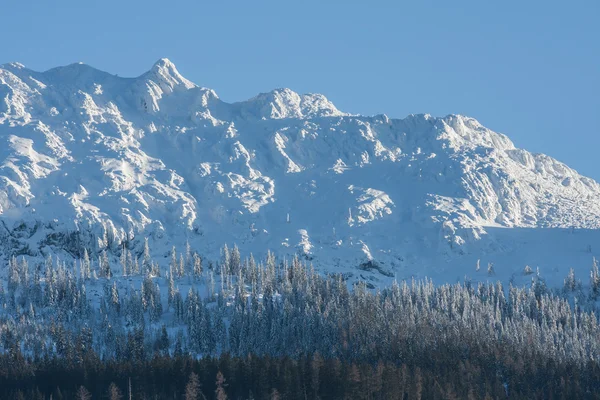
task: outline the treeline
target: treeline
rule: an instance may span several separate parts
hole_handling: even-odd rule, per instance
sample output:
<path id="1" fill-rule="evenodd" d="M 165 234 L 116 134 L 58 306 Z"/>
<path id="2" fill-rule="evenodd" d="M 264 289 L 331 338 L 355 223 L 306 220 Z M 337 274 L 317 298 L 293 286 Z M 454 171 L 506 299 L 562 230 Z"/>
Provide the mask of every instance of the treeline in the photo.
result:
<path id="1" fill-rule="evenodd" d="M 254 356 L 234 357 L 224 354 L 217 358 L 194 359 L 188 356 L 158 356 L 138 362 L 103 360 L 91 351 L 82 359 L 47 358 L 36 360 L 27 360 L 18 354 L 0 355 L 0 399 L 61 399 L 183 399 L 187 400 L 214 399 L 426 399 L 600 399 L 600 370 L 597 363 L 591 362 L 584 366 L 556 363 L 512 353 L 499 346 L 493 355 L 482 354 L 477 351 L 459 356 L 453 351 L 436 350 L 422 353 L 420 359 L 371 362 L 350 362 L 334 358 L 325 359 L 317 353 L 310 356 L 286 357 Z"/>

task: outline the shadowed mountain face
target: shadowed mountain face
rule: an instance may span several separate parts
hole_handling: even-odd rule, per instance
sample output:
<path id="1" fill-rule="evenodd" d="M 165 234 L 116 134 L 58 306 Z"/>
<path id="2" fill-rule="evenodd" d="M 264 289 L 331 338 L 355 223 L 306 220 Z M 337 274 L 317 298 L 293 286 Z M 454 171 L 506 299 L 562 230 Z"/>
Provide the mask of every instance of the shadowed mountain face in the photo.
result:
<path id="1" fill-rule="evenodd" d="M 388 276 L 430 275 L 448 281 L 474 272 L 477 259 L 497 263 L 496 273 L 505 279 L 522 270 L 535 251 L 534 262 L 562 277 L 570 266 L 589 269 L 600 222 L 600 185 L 550 157 L 516 149 L 508 137 L 488 130 L 472 118 L 456 115 L 439 118 L 416 114 L 403 119 L 391 119 L 384 115 L 369 117 L 345 114 L 320 94 L 301 95 L 281 88 L 240 103 L 223 103 L 214 91 L 197 86 L 180 75 L 171 61 L 163 59 L 138 78 L 120 78 L 79 63 L 39 73 L 18 64 L 0 65 L 0 242 L 2 255 L 23 254 L 39 258 L 50 252 L 76 257 L 82 245 L 95 252 L 108 247 L 116 256 L 123 241 L 138 249 L 145 236 L 150 236 L 155 254 L 164 255 L 172 245 L 182 248 L 187 241 L 201 253 L 215 260 L 223 243 L 236 244 L 244 251 L 262 255 L 268 248 L 281 255 L 301 254 L 322 269 L 337 268 L 360 276 L 376 270 Z"/>

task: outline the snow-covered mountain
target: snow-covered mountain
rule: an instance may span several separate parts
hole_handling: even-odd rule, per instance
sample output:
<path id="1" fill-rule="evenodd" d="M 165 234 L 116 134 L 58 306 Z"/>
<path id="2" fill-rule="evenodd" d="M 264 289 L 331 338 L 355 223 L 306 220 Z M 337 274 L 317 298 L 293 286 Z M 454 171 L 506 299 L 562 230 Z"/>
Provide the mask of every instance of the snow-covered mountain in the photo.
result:
<path id="1" fill-rule="evenodd" d="M 76 256 L 80 244 L 97 251 L 109 246 L 116 257 L 122 241 L 139 250 L 145 236 L 150 236 L 155 254 L 163 256 L 173 244 L 182 249 L 186 241 L 207 257 L 217 259 L 222 244 L 237 244 L 244 253 L 264 254 L 269 248 L 280 255 L 301 254 L 322 269 L 337 268 L 376 280 L 386 276 L 426 275 L 451 280 L 475 274 L 476 260 L 481 259 L 482 272 L 490 261 L 502 279 L 519 273 L 527 263 L 561 279 L 569 267 L 588 271 L 600 225 L 600 185 L 550 157 L 517 149 L 507 137 L 489 130 L 474 119 L 458 115 L 436 118 L 429 115 L 411 115 L 402 120 L 380 115 L 370 117 L 343 113 L 321 94 L 300 95 L 288 89 L 278 89 L 239 103 L 223 103 L 213 90 L 200 87 L 181 76 L 172 62 L 162 58 L 147 72 L 136 78 L 121 78 L 80 63 L 36 73 L 17 63 L 0 65 L 0 242 L 2 255 L 23 254 L 40 257 L 50 252 Z M 381 274 L 355 270 L 378 270 Z"/>

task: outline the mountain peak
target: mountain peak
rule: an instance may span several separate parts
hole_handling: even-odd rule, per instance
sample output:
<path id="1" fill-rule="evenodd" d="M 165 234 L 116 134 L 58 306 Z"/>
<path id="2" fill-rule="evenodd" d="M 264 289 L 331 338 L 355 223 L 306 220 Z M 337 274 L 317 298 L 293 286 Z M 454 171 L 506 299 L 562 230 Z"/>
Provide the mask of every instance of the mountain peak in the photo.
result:
<path id="1" fill-rule="evenodd" d="M 301 95 L 294 91 L 288 88 L 278 88 L 266 93 L 262 93 L 244 102 L 240 103 L 245 112 L 260 118 L 269 119 L 297 118 L 314 117 L 339 116 L 348 115 L 339 111 L 324 95 L 318 94 L 305 94 Z"/>
<path id="2" fill-rule="evenodd" d="M 22 63 L 16 62 L 8 62 L 10 63 L 2 64 L 0 65 L 0 69 L 25 69 L 25 67 Z"/>
<path id="3" fill-rule="evenodd" d="M 162 58 L 155 62 L 152 68 L 145 74 L 142 76 L 152 80 L 159 84 L 163 90 L 170 92 L 178 88 L 183 89 L 190 89 L 198 86 L 188 80 L 179 73 L 174 63 L 167 58 Z"/>
<path id="4" fill-rule="evenodd" d="M 166 69 L 177 72 L 176 66 L 175 65 L 172 61 L 167 58 L 162 58 L 157 61 L 154 64 L 151 70 L 155 70 Z"/>

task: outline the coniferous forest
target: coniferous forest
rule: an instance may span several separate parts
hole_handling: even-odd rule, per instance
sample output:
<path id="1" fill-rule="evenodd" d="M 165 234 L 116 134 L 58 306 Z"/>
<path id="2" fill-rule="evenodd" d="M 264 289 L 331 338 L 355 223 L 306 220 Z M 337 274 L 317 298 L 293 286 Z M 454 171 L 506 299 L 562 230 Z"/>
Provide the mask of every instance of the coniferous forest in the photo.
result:
<path id="1" fill-rule="evenodd" d="M 0 398 L 13 399 L 280 399 L 401 399 L 600 398 L 600 334 L 596 305 L 600 290 L 600 278 L 596 261 L 591 266 L 589 282 L 579 281 L 571 271 L 562 290 L 548 290 L 541 275 L 527 269 L 523 273 L 531 276 L 531 284 L 524 287 L 504 286 L 499 282 L 434 285 L 431 281 L 401 281 L 379 291 L 361 283 L 352 286 L 339 274 L 322 276 L 300 259 L 280 260 L 269 252 L 265 260 L 256 261 L 251 255 L 243 258 L 237 248 L 224 247 L 221 261 L 207 264 L 188 245 L 180 254 L 173 248 L 168 268 L 162 268 L 151 258 L 147 243 L 142 254 L 134 254 L 123 246 L 116 264 L 104 251 L 93 261 L 85 248 L 79 261 L 67 263 L 49 256 L 43 264 L 12 257 L 7 266 L 8 286 L 0 285 Z"/>

